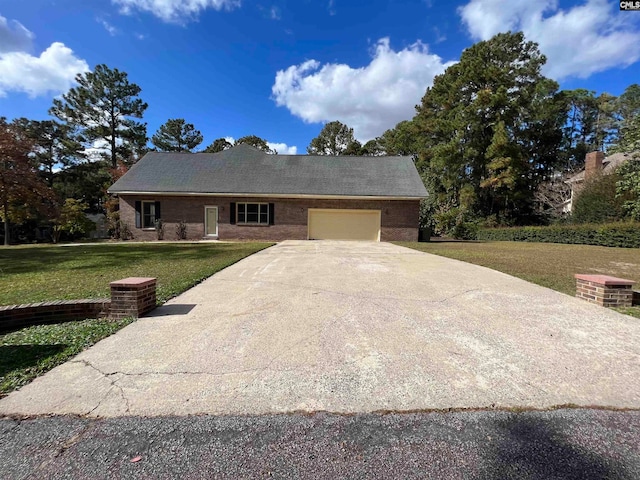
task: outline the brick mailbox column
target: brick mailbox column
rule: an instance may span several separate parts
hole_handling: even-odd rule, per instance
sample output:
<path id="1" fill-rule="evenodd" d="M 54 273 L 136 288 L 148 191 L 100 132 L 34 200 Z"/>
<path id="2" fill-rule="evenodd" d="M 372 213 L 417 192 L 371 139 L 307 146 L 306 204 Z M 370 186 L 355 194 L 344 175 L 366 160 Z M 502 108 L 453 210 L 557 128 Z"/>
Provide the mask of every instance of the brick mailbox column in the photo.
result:
<path id="1" fill-rule="evenodd" d="M 138 318 L 156 307 L 156 278 L 134 277 L 130 277 L 110 283 L 111 293 L 111 303 L 109 313 L 109 318 L 114 319 L 120 319 L 126 317 L 131 317 Z"/>
<path id="2" fill-rule="evenodd" d="M 633 295 L 632 286 L 634 282 L 629 280 L 603 275 L 576 274 L 576 297 L 607 307 L 628 307 L 632 306 L 633 300 Z"/>

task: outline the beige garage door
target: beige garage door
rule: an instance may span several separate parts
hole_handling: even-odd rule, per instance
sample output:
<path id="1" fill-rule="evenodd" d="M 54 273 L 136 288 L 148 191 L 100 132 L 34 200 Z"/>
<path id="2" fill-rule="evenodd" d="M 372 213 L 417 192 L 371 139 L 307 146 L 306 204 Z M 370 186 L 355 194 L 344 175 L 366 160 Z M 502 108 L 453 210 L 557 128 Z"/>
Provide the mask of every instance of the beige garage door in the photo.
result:
<path id="1" fill-rule="evenodd" d="M 308 238 L 315 240 L 325 239 L 338 240 L 357 240 L 380 241 L 380 210 L 324 209 L 308 209 Z"/>

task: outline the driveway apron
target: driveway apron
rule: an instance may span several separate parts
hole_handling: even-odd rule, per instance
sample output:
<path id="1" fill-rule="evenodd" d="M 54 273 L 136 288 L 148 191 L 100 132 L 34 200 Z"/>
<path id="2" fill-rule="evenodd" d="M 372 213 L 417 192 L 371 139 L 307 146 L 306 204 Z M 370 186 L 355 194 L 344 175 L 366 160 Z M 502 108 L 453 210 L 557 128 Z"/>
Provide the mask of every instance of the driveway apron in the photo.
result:
<path id="1" fill-rule="evenodd" d="M 133 415 L 250 414 L 302 411 L 360 412 L 463 408 L 549 407 L 567 405 L 640 408 L 640 321 L 489 269 L 385 243 L 286 241 L 238 262 L 26 386 L 0 401 L 0 415 L 74 414 L 104 417 Z"/>

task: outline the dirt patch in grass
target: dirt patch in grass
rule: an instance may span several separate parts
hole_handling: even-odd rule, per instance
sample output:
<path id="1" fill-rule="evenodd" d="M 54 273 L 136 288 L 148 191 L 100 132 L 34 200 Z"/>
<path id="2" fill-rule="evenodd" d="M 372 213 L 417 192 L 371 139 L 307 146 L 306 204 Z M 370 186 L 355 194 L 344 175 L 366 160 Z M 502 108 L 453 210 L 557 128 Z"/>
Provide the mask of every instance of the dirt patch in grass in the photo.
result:
<path id="1" fill-rule="evenodd" d="M 483 266 L 571 295 L 575 295 L 575 281 L 574 274 L 579 273 L 612 275 L 638 282 L 633 288 L 640 289 L 640 249 L 635 249 L 581 245 L 516 242 L 447 242 L 438 241 L 425 243 L 409 242 L 398 242 L 397 244 L 418 250 Z M 619 311 L 627 314 L 640 317 L 640 306 Z"/>

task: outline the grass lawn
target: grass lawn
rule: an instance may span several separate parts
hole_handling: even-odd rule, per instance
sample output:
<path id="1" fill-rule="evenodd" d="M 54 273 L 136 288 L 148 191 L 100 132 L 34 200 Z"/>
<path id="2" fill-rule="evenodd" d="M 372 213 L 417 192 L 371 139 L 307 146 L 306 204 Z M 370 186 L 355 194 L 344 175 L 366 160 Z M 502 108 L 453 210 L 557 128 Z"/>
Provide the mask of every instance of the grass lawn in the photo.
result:
<path id="1" fill-rule="evenodd" d="M 109 297 L 109 282 L 131 276 L 154 277 L 158 279 L 157 297 L 159 302 L 163 302 L 191 287 L 220 270 L 272 244 L 267 243 L 157 244 L 124 244 L 99 244 L 84 246 L 24 246 L 0 248 L 0 305 L 20 304 L 39 301 L 105 297 Z M 128 324 L 131 320 L 115 322 L 88 319 L 84 321 L 29 327 L 0 336 L 0 397 L 30 381 Z"/>
<path id="2" fill-rule="evenodd" d="M 100 340 L 114 333 L 131 322 L 131 318 L 114 322 L 110 322 L 102 320 L 88 320 L 50 325 L 43 325 L 30 327 L 6 334 L 0 336 L 0 397 L 28 383 L 36 377 L 71 358 Z"/>
<path id="3" fill-rule="evenodd" d="M 208 244 L 178 243 L 165 243 L 133 244 L 120 243 L 116 244 L 105 244 L 58 246 L 21 246 L 0 248 L 0 305 L 18 304 L 41 301 L 109 297 L 109 282 L 132 276 L 157 278 L 157 296 L 159 302 L 163 302 L 193 286 L 209 276 L 251 254 L 268 247 L 271 243 L 214 243 Z"/>
<path id="4" fill-rule="evenodd" d="M 640 249 L 635 249 L 580 245 L 516 242 L 478 242 L 434 241 L 425 243 L 405 242 L 397 242 L 397 244 L 425 252 L 456 259 L 483 266 L 574 296 L 576 291 L 574 273 L 594 274 L 606 274 L 639 282 L 634 287 L 640 287 Z M 627 309 L 618 309 L 624 313 L 640 318 L 640 306 Z"/>

